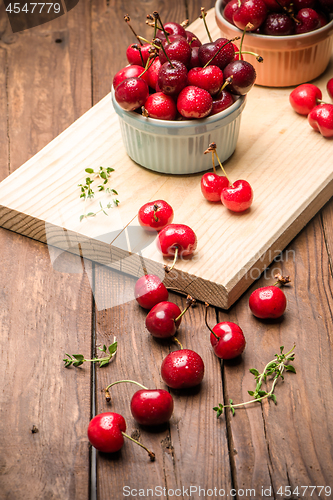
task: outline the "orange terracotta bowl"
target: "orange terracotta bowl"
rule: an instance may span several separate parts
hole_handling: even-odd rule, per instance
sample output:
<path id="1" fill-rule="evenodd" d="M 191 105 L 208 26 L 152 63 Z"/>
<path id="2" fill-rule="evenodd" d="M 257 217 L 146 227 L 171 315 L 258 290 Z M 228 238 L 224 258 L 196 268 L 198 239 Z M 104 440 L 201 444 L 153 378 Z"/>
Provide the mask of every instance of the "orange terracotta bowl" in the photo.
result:
<path id="1" fill-rule="evenodd" d="M 244 38 L 243 50 L 258 53 L 265 60 L 260 64 L 252 55 L 243 55 L 244 59 L 252 63 L 257 73 L 256 84 L 271 87 L 285 87 L 298 85 L 313 80 L 322 74 L 328 65 L 332 53 L 333 43 L 333 19 L 328 24 L 317 30 L 299 35 L 279 36 L 272 36 L 247 33 Z M 240 30 L 225 19 L 222 13 L 222 0 L 218 0 L 215 5 L 215 15 L 217 24 L 225 38 L 231 39 L 242 34 Z"/>

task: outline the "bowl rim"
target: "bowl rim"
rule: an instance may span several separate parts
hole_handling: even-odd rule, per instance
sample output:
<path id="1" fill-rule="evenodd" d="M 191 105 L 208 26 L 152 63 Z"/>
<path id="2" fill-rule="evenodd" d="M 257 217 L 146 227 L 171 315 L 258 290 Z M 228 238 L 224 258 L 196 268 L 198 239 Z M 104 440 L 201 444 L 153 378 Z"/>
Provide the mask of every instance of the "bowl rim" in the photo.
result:
<path id="1" fill-rule="evenodd" d="M 248 32 L 246 34 L 246 38 L 251 37 L 249 38 L 260 40 L 273 41 L 277 42 L 278 41 L 290 41 L 294 40 L 297 42 L 303 39 L 315 38 L 320 37 L 321 34 L 324 34 L 332 29 L 333 33 L 333 18 L 327 24 L 317 29 L 310 32 L 299 34 L 287 35 L 279 36 L 259 34 Z M 241 30 L 229 22 L 223 15 L 221 11 L 221 5 L 223 0 L 217 0 L 215 4 L 215 14 L 221 23 L 224 23 L 228 28 L 236 31 L 241 33 Z"/>
<path id="2" fill-rule="evenodd" d="M 239 96 L 234 94 L 235 101 L 231 106 L 220 112 L 210 116 L 201 119 L 183 120 L 164 120 L 147 117 L 142 116 L 134 111 L 129 111 L 125 110 L 117 103 L 113 86 L 112 85 L 111 92 L 112 103 L 117 114 L 121 116 L 126 116 L 143 124 L 147 124 L 161 128 L 186 128 L 195 127 L 197 128 L 204 125 L 209 125 L 227 118 L 232 114 L 238 111 L 246 101 L 246 95 Z"/>

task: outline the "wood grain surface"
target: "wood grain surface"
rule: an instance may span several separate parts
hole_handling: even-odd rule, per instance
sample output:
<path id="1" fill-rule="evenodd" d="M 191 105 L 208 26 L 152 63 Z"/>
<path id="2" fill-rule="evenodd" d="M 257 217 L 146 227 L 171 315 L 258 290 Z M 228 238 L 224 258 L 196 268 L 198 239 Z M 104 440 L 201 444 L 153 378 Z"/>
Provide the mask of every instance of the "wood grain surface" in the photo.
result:
<path id="1" fill-rule="evenodd" d="M 0 340 L 2 390 L 0 398 L 0 499 L 13 500 L 118 500 L 124 497 L 124 485 L 132 489 L 161 487 L 169 490 L 168 499 L 177 488 L 184 488 L 178 498 L 197 500 L 208 496 L 193 490 L 190 496 L 185 488 L 220 489 L 237 499 L 330 499 L 316 488 L 303 494 L 302 486 L 333 486 L 332 457 L 333 429 L 331 415 L 332 400 L 333 280 L 333 204 L 330 200 L 228 312 L 213 308 L 209 309 L 209 324 L 225 320 L 235 321 L 242 327 L 247 341 L 245 353 L 238 361 L 220 363 L 211 350 L 202 303 L 191 309 L 183 319 L 178 336 L 184 346 L 196 350 L 205 360 L 205 377 L 200 389 L 186 392 L 172 391 L 176 408 L 169 425 L 153 432 L 136 424 L 130 414 L 129 401 L 136 387 L 123 384 L 112 388 L 112 406 L 106 404 L 102 391 L 109 382 L 122 378 L 132 378 L 150 387 L 165 387 L 160 376 L 160 363 L 168 352 L 178 348 L 173 343 L 155 341 L 144 328 L 145 313 L 133 298 L 134 279 L 124 273 L 48 246 L 5 229 L 0 230 L 1 307 Z M 0 123 L 0 175 L 3 179 L 32 157 L 74 121 L 107 94 L 112 76 L 124 63 L 124 46 L 133 40 L 118 18 L 128 11 L 136 27 L 148 11 L 159 10 L 164 19 L 196 19 L 201 6 L 198 2 L 167 2 L 83 0 L 67 15 L 40 27 L 13 35 L 4 16 L 4 6 L 0 0 L 0 112 L 4 118 Z M 253 377 L 247 369 L 254 367 L 260 370 L 282 345 L 287 349 L 296 343 L 295 374 L 289 373 L 276 389 L 277 405 L 268 402 L 237 411 L 233 418 L 229 411 L 217 420 L 212 407 L 231 398 L 235 403 L 248 399 L 247 391 L 253 388 Z M 115 457 L 89 451 L 86 428 L 92 414 L 111 410 L 123 413 L 129 432 L 156 452 L 156 462 L 151 463 L 143 450 L 128 441 Z M 248 310 L 248 296 L 257 287 L 272 283 L 274 274 L 279 270 L 291 276 L 292 282 L 285 290 L 288 300 L 287 311 L 281 321 L 259 321 Z M 115 335 L 119 343 L 119 351 L 108 367 L 63 368 L 64 352 L 92 354 L 102 345 L 113 341 Z M 249 145 L 254 132 L 247 128 L 245 143 L 251 161 L 263 162 Z M 33 230 L 45 235 L 46 229 L 43 221 L 37 221 Z M 182 307 L 185 298 L 170 292 L 170 299 Z M 318 158 L 313 175 L 322 166 Z M 250 91 L 260 97 L 261 88 Z M 207 2 L 206 9 L 213 7 L 213 2 Z M 280 137 L 287 138 L 288 129 Z M 149 493 L 144 498 L 155 498 Z"/>

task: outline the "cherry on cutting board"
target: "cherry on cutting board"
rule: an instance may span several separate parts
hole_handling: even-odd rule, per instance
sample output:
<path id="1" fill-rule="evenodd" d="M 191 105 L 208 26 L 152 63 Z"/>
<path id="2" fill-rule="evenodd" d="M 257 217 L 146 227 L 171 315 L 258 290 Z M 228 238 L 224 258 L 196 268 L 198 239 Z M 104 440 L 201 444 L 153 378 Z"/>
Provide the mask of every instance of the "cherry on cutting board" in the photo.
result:
<path id="1" fill-rule="evenodd" d="M 168 422 L 172 415 L 174 406 L 173 398 L 169 392 L 164 389 L 149 389 L 141 384 L 133 380 L 119 380 L 108 385 L 105 389 L 105 395 L 107 403 L 111 401 L 111 396 L 109 390 L 112 386 L 121 383 L 132 383 L 137 385 L 142 388 L 135 392 L 131 399 L 130 407 L 133 418 L 141 425 L 151 425 L 156 426 Z"/>
<path id="2" fill-rule="evenodd" d="M 168 297 L 168 290 L 157 275 L 146 274 L 138 279 L 135 285 L 134 294 L 135 294 L 135 298 L 141 307 L 149 310 L 153 308 L 158 303 L 163 301 L 167 301 Z"/>
<path id="3" fill-rule="evenodd" d="M 181 350 L 173 351 L 166 356 L 163 361 L 161 367 L 161 375 L 164 381 L 170 388 L 177 389 L 181 389 L 194 387 L 200 384 L 204 375 L 204 363 L 200 355 L 193 350 L 185 349 L 179 349 Z"/>
<path id="4" fill-rule="evenodd" d="M 333 137 L 333 104 L 327 104 L 323 103 L 313 108 L 309 114 L 308 119 L 309 123 L 313 129 L 320 132 L 324 137 L 329 138 Z"/>
<path id="5" fill-rule="evenodd" d="M 149 450 L 143 445 L 126 434 L 125 435 L 126 427 L 126 423 L 122 415 L 112 412 L 105 412 L 95 416 L 89 423 L 87 433 L 89 441 L 98 451 L 106 453 L 113 453 L 119 451 L 122 447 L 124 443 L 124 437 L 128 438 L 146 450 L 149 456 L 151 461 L 155 461 L 155 454 Z"/>
<path id="6" fill-rule="evenodd" d="M 178 257 L 190 257 L 196 249 L 197 245 L 197 237 L 193 230 L 188 226 L 184 224 L 169 224 L 159 232 L 157 239 L 157 246 L 164 257 L 171 258 L 173 257 L 173 262 L 171 266 L 166 268 L 167 272 L 172 270 Z"/>
<path id="7" fill-rule="evenodd" d="M 293 109 L 299 114 L 307 116 L 314 107 L 318 105 L 318 101 L 322 100 L 322 92 L 317 86 L 312 84 L 306 83 L 298 86 L 290 93 L 289 97 L 289 101 Z"/>
<path id="8" fill-rule="evenodd" d="M 188 296 L 186 307 L 182 312 L 179 306 L 174 303 L 167 301 L 160 302 L 153 307 L 146 316 L 146 320 L 145 322 L 147 330 L 151 333 L 151 335 L 157 338 L 169 338 L 174 336 L 180 325 L 182 317 L 195 301 L 192 297 Z"/>
<path id="9" fill-rule="evenodd" d="M 209 304 L 205 303 L 206 308 L 205 317 L 205 323 L 210 332 L 210 341 L 216 356 L 221 359 L 225 360 L 232 359 L 242 354 L 246 345 L 246 341 L 242 329 L 235 323 L 228 321 L 221 322 L 217 324 L 211 329 L 207 321 L 207 315 Z"/>
<path id="10" fill-rule="evenodd" d="M 250 309 L 254 316 L 261 319 L 275 319 L 281 317 L 285 311 L 287 303 L 286 297 L 283 291 L 276 285 L 283 285 L 290 282 L 289 276 L 284 277 L 280 275 L 276 275 L 277 281 L 274 285 L 259 288 L 250 294 L 249 303 Z"/>
<path id="11" fill-rule="evenodd" d="M 164 200 L 155 200 L 145 204 L 139 209 L 138 214 L 138 220 L 141 226 L 148 230 L 157 231 L 161 230 L 173 221 L 174 213 L 172 207 Z"/>
<path id="12" fill-rule="evenodd" d="M 252 205 L 253 197 L 253 191 L 251 185 L 245 180 L 237 180 L 229 186 L 222 189 L 221 194 L 221 200 L 223 205 L 227 207 L 231 211 L 240 213 L 245 211 Z"/>
<path id="13" fill-rule="evenodd" d="M 215 162 L 215 149 L 212 145 L 216 143 L 212 143 L 208 149 L 203 153 L 206 154 L 212 151 L 212 158 L 213 172 L 209 172 L 204 174 L 201 179 L 201 191 L 203 195 L 208 201 L 215 202 L 221 202 L 221 193 L 223 188 L 229 186 L 229 179 L 225 176 L 221 176 L 216 173 Z"/>

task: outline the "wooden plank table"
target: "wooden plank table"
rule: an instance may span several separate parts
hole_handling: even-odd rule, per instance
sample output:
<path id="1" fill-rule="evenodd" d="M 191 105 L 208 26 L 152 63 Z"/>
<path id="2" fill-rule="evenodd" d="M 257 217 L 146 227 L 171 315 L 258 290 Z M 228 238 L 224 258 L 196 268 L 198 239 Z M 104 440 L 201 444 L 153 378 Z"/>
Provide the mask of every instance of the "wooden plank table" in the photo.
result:
<path id="1" fill-rule="evenodd" d="M 164 386 L 159 373 L 160 363 L 172 346 L 152 340 L 144 329 L 145 314 L 132 299 L 133 279 L 79 257 L 63 253 L 4 229 L 0 229 L 1 306 L 0 341 L 2 386 L 0 402 L 0 499 L 76 500 L 136 498 L 144 488 L 143 498 L 229 498 L 282 498 L 331 498 L 319 486 L 333 487 L 332 360 L 332 298 L 333 204 L 331 200 L 314 218 L 252 287 L 226 312 L 217 309 L 208 311 L 210 324 L 227 319 L 241 324 L 247 339 L 247 348 L 241 360 L 221 364 L 211 351 L 204 322 L 202 303 L 190 310 L 181 327 L 179 337 L 184 346 L 197 350 L 205 360 L 206 372 L 201 389 L 184 393 L 173 391 L 175 410 L 169 426 L 152 433 L 134 423 L 127 405 L 134 390 L 130 385 L 114 390 L 112 409 L 126 416 L 129 434 L 135 434 L 156 452 L 156 462 L 150 463 L 142 450 L 128 442 L 117 456 L 94 454 L 88 445 L 86 429 L 92 414 L 109 410 L 101 391 L 109 382 L 122 378 L 135 379 L 150 387 Z M 4 4 L 0 3 L 0 178 L 4 179 L 109 92 L 112 75 L 125 64 L 124 49 L 134 39 L 121 21 L 124 13 L 130 13 L 134 27 L 143 26 L 144 15 L 158 9 L 163 19 L 194 21 L 199 15 L 201 2 L 172 1 L 166 2 L 82 0 L 67 15 L 42 26 L 13 35 L 4 14 Z M 261 369 L 282 345 L 288 348 L 296 342 L 296 375 L 289 374 L 276 390 L 278 405 L 268 402 L 237 412 L 234 418 L 228 412 L 218 420 L 211 407 L 230 398 L 237 402 L 247 399 L 247 390 L 253 388 L 253 377 L 248 371 L 252 366 Z M 287 289 L 288 308 L 283 320 L 267 322 L 256 320 L 248 311 L 248 296 L 256 287 L 269 283 L 277 270 L 292 277 L 292 285 Z M 112 342 L 115 334 L 119 343 L 119 352 L 110 366 L 100 369 L 84 365 L 81 369 L 64 369 L 62 359 L 65 352 L 93 355 L 98 346 Z M 184 297 L 171 293 L 171 300 L 184 306 Z M 214 6 L 211 1 L 205 4 L 206 10 Z"/>

